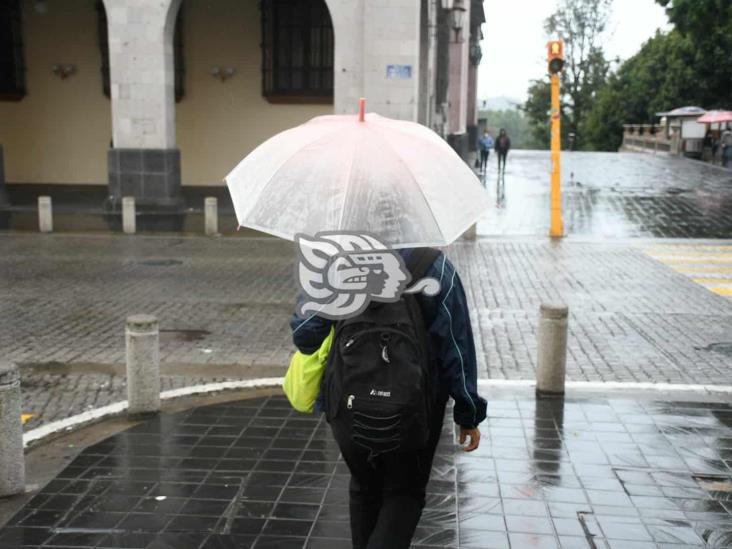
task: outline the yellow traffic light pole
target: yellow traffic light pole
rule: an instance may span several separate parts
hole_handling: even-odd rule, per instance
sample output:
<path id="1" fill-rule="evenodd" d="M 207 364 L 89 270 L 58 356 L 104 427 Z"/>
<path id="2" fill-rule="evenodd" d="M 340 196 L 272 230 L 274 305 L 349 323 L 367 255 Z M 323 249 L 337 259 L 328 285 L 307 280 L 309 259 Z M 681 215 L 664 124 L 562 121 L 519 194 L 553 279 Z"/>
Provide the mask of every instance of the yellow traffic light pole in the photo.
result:
<path id="1" fill-rule="evenodd" d="M 550 237 L 564 237 L 564 232 L 562 212 L 561 189 L 561 119 L 560 96 L 560 74 L 556 73 L 551 75 L 551 152 L 552 168 L 551 191 L 551 216 Z"/>

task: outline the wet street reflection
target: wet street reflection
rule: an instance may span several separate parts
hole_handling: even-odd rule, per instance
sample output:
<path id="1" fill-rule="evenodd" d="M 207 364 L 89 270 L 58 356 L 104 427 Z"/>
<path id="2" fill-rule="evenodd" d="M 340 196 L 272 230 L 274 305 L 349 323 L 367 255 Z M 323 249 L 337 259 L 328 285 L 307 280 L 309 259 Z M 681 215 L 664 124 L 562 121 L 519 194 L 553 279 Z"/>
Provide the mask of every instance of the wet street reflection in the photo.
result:
<path id="1" fill-rule="evenodd" d="M 726 403 L 663 402 L 592 397 L 550 400 L 504 396 L 490 399 L 482 446 L 468 455 L 454 445 L 452 424 L 446 421 L 414 547 L 523 548 L 633 548 L 730 547 L 732 539 L 732 407 Z M 347 502 L 348 473 L 321 417 L 296 414 L 282 397 L 271 397 L 210 406 L 156 418 L 86 449 L 55 479 L 47 485 L 0 532 L 0 548 L 62 547 L 143 548 L 350 547 Z"/>
<path id="2" fill-rule="evenodd" d="M 568 235 L 598 238 L 666 237 L 681 238 L 729 238 L 732 233 L 732 171 L 694 161 L 667 156 L 631 153 L 600 153 L 564 152 L 562 158 L 562 187 L 565 229 Z M 510 153 L 505 173 L 499 174 L 496 162 L 492 160 L 482 178 L 496 208 L 486 215 L 478 225 L 478 233 L 484 235 L 545 235 L 549 226 L 550 158 L 548 152 L 516 150 Z"/>

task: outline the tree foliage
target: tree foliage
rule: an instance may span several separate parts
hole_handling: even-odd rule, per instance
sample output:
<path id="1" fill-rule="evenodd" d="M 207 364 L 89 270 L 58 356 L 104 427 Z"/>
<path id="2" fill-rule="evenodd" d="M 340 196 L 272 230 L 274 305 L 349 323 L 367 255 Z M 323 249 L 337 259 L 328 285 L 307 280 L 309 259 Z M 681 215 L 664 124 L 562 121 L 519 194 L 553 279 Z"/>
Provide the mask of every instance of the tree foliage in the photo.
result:
<path id="1" fill-rule="evenodd" d="M 623 123 L 653 123 L 657 121 L 656 113 L 688 104 L 694 104 L 695 87 L 693 67 L 690 63 L 693 53 L 691 43 L 676 31 L 668 33 L 657 32 L 655 36 L 643 44 L 640 51 L 621 65 L 617 71 L 609 77 L 608 83 L 600 92 L 586 121 L 584 132 L 589 147 L 596 150 L 618 150 L 622 142 Z"/>
<path id="2" fill-rule="evenodd" d="M 729 106 L 732 99 L 732 0 L 655 0 L 666 8 L 666 12 L 677 32 L 690 43 L 692 56 L 688 60 L 693 65 L 696 86 L 694 96 L 697 103 L 708 109 Z"/>
<path id="3" fill-rule="evenodd" d="M 622 124 L 627 123 L 657 123 L 656 113 L 687 105 L 697 105 L 707 109 L 732 107 L 732 4 L 732 0 L 657 0 L 666 10 L 674 29 L 666 33 L 659 32 L 642 46 L 639 52 L 622 64 L 616 72 L 610 76 L 607 85 L 599 94 L 587 119 L 585 134 L 591 148 L 602 150 L 617 150 L 622 142 Z"/>
<path id="4" fill-rule="evenodd" d="M 584 141 L 582 133 L 586 117 L 600 89 L 604 87 L 609 69 L 609 64 L 605 57 L 601 42 L 609 19 L 612 0 L 560 0 L 557 10 L 545 21 L 545 28 L 550 35 L 564 40 L 566 65 L 562 77 L 562 101 L 563 137 L 573 134 L 572 148 L 584 148 Z M 534 136 L 545 147 L 549 146 L 549 117 L 550 93 L 548 73 L 546 79 L 532 81 L 529 90 L 529 97 L 523 108 L 531 123 Z"/>

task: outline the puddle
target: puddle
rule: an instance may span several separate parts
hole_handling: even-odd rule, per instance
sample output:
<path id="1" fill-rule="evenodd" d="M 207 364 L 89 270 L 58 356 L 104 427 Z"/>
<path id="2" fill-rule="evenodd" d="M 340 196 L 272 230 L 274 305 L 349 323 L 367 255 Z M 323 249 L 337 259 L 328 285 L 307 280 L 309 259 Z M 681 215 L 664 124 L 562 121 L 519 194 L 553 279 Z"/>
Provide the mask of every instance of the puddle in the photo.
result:
<path id="1" fill-rule="evenodd" d="M 140 261 L 139 264 L 149 266 L 167 266 L 180 265 L 183 263 L 181 260 L 169 259 L 152 259 L 150 260 Z"/>
<path id="2" fill-rule="evenodd" d="M 725 356 L 732 357 L 732 342 L 719 342 L 717 343 L 713 343 L 704 347 L 694 347 L 695 350 L 708 351 L 714 352 L 725 355 Z"/>
<path id="3" fill-rule="evenodd" d="M 172 329 L 164 330 L 160 329 L 159 336 L 161 342 L 173 342 L 177 341 L 188 342 L 194 342 L 203 340 L 206 336 L 210 335 L 210 331 L 206 330 L 188 329 L 176 330 Z"/>

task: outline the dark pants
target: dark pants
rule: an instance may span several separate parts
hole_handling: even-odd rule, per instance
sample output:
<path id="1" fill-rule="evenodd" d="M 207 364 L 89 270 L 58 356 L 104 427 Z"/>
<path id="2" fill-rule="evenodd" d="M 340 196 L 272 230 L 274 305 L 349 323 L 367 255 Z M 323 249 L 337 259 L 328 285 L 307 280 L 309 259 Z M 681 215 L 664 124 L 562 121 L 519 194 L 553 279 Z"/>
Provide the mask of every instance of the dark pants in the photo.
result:
<path id="1" fill-rule="evenodd" d="M 508 152 L 499 152 L 497 153 L 498 157 L 498 167 L 499 171 L 501 170 L 501 166 L 503 166 L 503 170 L 505 170 L 507 156 Z"/>
<path id="2" fill-rule="evenodd" d="M 480 151 L 481 157 L 480 166 L 481 170 L 485 169 L 487 165 L 488 160 L 490 151 L 488 150 L 482 150 Z"/>
<path id="3" fill-rule="evenodd" d="M 371 463 L 367 462 L 368 452 L 355 445 L 340 449 L 351 473 L 350 490 L 350 513 L 353 549 L 408 549 L 425 504 L 425 493 L 437 444 L 441 433 L 447 397 L 439 399 L 433 413 L 430 440 L 425 450 L 380 455 Z"/>

